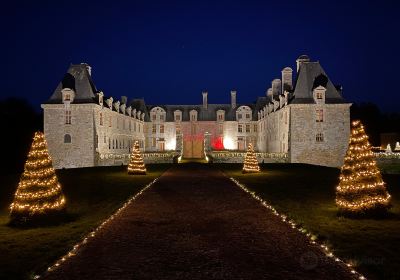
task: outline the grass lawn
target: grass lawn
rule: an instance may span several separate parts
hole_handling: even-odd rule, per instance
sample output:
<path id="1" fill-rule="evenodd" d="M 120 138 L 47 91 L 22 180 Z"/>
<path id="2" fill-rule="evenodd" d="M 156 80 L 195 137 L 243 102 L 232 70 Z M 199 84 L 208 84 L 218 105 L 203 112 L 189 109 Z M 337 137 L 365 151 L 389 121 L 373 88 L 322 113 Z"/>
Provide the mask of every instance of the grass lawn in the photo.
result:
<path id="1" fill-rule="evenodd" d="M 214 166 L 221 168 L 229 176 L 237 179 L 265 199 L 281 213 L 285 213 L 294 220 L 318 236 L 319 240 L 331 247 L 336 255 L 346 260 L 351 260 L 361 272 L 371 279 L 400 279 L 400 256 L 399 252 L 400 246 L 400 174 L 385 174 L 383 178 L 393 199 L 393 206 L 388 217 L 384 219 L 351 219 L 338 217 L 335 205 L 335 187 L 338 183 L 339 169 L 307 165 L 285 164 L 267 164 L 262 167 L 262 172 L 257 174 L 241 174 L 242 164 L 223 164 Z"/>
<path id="2" fill-rule="evenodd" d="M 59 170 L 57 174 L 67 200 L 67 206 L 68 220 L 58 225 L 26 229 L 13 228 L 8 226 L 9 216 L 8 208 L 18 183 L 20 174 L 10 175 L 0 175 L 0 279 L 28 279 L 38 272 L 42 272 L 57 259 L 71 249 L 73 245 L 79 241 L 92 229 L 98 225 L 120 207 L 128 198 L 136 193 L 148 183 L 162 174 L 170 165 L 147 165 L 148 174 L 143 176 L 129 176 L 126 172 L 126 167 L 106 167 Z"/>

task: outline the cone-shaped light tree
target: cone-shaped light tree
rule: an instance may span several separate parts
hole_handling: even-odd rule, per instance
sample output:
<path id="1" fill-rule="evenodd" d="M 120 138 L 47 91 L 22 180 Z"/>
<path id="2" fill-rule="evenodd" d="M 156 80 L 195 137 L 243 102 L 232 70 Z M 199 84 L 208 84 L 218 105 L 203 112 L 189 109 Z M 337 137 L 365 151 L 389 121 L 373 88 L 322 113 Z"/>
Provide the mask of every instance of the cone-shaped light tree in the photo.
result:
<path id="1" fill-rule="evenodd" d="M 48 152 L 47 145 L 44 134 L 40 132 L 36 132 L 33 141 L 27 160 L 24 167 L 24 171 L 21 177 L 12 203 L 10 207 L 11 220 L 29 220 L 30 218 L 57 213 L 65 209 L 66 201 L 54 170 L 51 159 Z"/>
<path id="2" fill-rule="evenodd" d="M 246 154 L 242 171 L 244 173 L 253 173 L 260 172 L 260 168 L 255 153 L 253 149 L 253 145 L 251 143 L 248 145 L 248 149 Z"/>
<path id="3" fill-rule="evenodd" d="M 336 203 L 341 213 L 346 214 L 362 214 L 386 211 L 390 206 L 390 196 L 387 191 L 376 163 L 375 157 L 371 149 L 368 138 L 360 121 L 352 121 L 352 126 L 348 149 L 344 159 L 344 164 L 341 169 L 340 180 L 336 190 Z"/>
<path id="4" fill-rule="evenodd" d="M 128 174 L 139 175 L 145 175 L 146 173 L 146 169 L 143 158 L 140 151 L 139 146 L 139 142 L 135 140 L 133 147 L 133 149 L 131 155 L 130 162 L 128 166 Z"/>

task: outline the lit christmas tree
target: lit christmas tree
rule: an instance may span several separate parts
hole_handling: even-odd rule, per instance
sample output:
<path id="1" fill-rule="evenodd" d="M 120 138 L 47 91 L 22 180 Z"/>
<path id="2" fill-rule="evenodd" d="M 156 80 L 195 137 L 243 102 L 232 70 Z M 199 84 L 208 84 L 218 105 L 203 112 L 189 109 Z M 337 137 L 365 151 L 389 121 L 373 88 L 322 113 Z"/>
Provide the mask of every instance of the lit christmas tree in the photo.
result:
<path id="1" fill-rule="evenodd" d="M 146 169 L 139 147 L 139 142 L 137 141 L 135 141 L 132 152 L 129 165 L 128 166 L 128 174 L 139 175 L 145 175 L 146 173 Z"/>
<path id="2" fill-rule="evenodd" d="M 340 181 L 336 191 L 336 203 L 341 213 L 348 214 L 360 214 L 374 212 L 385 212 L 390 206 L 390 196 L 386 189 L 385 184 L 382 179 L 380 172 L 377 166 L 376 161 L 363 126 L 360 121 L 353 121 L 348 150 L 344 159 L 344 164 L 341 169 Z"/>
<path id="3" fill-rule="evenodd" d="M 248 149 L 245 157 L 244 164 L 242 171 L 244 173 L 253 173 L 260 172 L 260 168 L 255 154 L 253 149 L 253 145 L 251 143 L 248 145 Z"/>
<path id="4" fill-rule="evenodd" d="M 65 209 L 66 201 L 54 170 L 51 159 L 48 152 L 47 145 L 44 134 L 40 132 L 36 132 L 33 141 L 18 187 L 16 191 L 13 203 L 10 206 L 10 214 L 13 221 L 25 221 L 50 214 L 59 213 Z"/>

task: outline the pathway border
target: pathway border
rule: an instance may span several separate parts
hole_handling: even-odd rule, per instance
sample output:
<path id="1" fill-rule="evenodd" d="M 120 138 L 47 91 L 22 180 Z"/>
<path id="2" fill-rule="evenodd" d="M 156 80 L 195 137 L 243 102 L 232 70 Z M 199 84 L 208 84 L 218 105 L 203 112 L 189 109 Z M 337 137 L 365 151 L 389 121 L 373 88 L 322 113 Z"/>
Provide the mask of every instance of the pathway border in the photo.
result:
<path id="1" fill-rule="evenodd" d="M 267 201 L 263 199 L 254 192 L 249 189 L 243 184 L 231 176 L 229 179 L 237 186 L 245 192 L 249 194 L 263 206 L 269 210 L 275 215 L 279 217 L 283 222 L 291 226 L 291 228 L 297 230 L 308 238 L 311 244 L 315 245 L 320 247 L 327 257 L 331 258 L 337 262 L 343 265 L 349 270 L 350 274 L 356 276 L 360 280 L 366 280 L 367 278 L 363 275 L 355 270 L 352 265 L 352 264 L 341 259 L 334 255 L 332 251 L 326 245 L 317 243 L 316 241 L 316 236 L 314 235 L 301 225 L 296 224 L 293 220 L 289 219 L 286 215 L 280 213 L 271 205 Z"/>
<path id="2" fill-rule="evenodd" d="M 39 279 L 47 273 L 54 271 L 56 269 L 66 261 L 71 258 L 78 254 L 80 248 L 88 242 L 91 238 L 95 237 L 98 232 L 103 228 L 111 221 L 117 217 L 125 208 L 131 204 L 140 196 L 147 190 L 156 182 L 158 181 L 159 177 L 149 183 L 137 193 L 129 198 L 123 205 L 110 216 L 105 220 L 96 228 L 87 234 L 80 242 L 76 243 L 73 247 L 68 253 L 61 257 L 52 265 L 48 267 L 46 271 L 41 274 L 42 275 L 38 274 L 33 277 L 33 279 Z"/>

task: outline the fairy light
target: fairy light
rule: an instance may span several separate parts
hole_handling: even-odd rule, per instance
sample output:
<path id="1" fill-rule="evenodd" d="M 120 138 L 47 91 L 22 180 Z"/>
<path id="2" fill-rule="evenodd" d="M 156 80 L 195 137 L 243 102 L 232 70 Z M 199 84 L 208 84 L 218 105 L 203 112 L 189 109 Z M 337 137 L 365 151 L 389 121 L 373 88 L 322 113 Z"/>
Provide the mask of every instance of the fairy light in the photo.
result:
<path id="1" fill-rule="evenodd" d="M 66 201 L 54 170 L 50 156 L 48 152 L 47 145 L 44 134 L 40 132 L 36 132 L 33 139 L 33 142 L 26 161 L 23 174 L 22 174 L 12 203 L 10 206 L 10 214 L 12 219 L 17 219 L 22 221 L 28 219 L 33 216 L 47 214 L 45 213 L 59 211 L 65 209 Z"/>
<path id="2" fill-rule="evenodd" d="M 140 151 L 139 146 L 139 142 L 137 141 L 135 141 L 132 152 L 130 162 L 128 166 L 128 174 L 139 175 L 145 175 L 146 173 L 146 169 L 143 158 Z"/>
<path id="3" fill-rule="evenodd" d="M 390 196 L 386 189 L 376 162 L 374 153 L 373 153 L 363 126 L 360 121 L 352 121 L 352 126 L 351 135 L 347 152 L 344 159 L 344 163 L 341 169 L 340 180 L 339 184 L 336 189 L 336 204 L 340 212 L 345 213 L 364 213 L 368 211 L 379 209 L 383 209 L 387 210 L 390 206 Z"/>
<path id="4" fill-rule="evenodd" d="M 46 272 L 42 275 L 36 275 L 32 278 L 39 279 L 46 275 L 46 273 L 49 273 L 60 267 L 64 263 L 73 257 L 77 255 L 84 245 L 86 244 L 98 234 L 100 230 L 104 229 L 104 227 L 121 214 L 124 209 L 125 209 L 147 190 L 159 179 L 156 178 L 137 193 L 126 201 L 120 208 L 104 221 L 95 229 L 88 234 L 78 243 L 73 246 L 71 250 L 59 259 L 52 265 L 48 267 Z"/>
<path id="5" fill-rule="evenodd" d="M 355 279 L 362 280 L 366 280 L 365 276 L 355 270 L 350 262 L 346 262 L 342 260 L 336 256 L 334 254 L 328 246 L 324 244 L 318 244 L 315 240 L 318 238 L 301 225 L 295 224 L 297 223 L 290 219 L 285 215 L 280 213 L 272 206 L 265 200 L 263 199 L 254 192 L 249 189 L 243 184 L 242 184 L 237 180 L 231 177 L 230 180 L 234 182 L 237 186 L 245 192 L 249 194 L 255 199 L 263 206 L 272 212 L 275 216 L 279 217 L 282 221 L 288 225 L 293 229 L 301 233 L 307 237 L 310 244 L 317 246 L 321 249 L 327 258 L 330 258 L 336 262 L 342 264 L 342 267 L 346 269 L 350 274 L 354 275 Z"/>
<path id="6" fill-rule="evenodd" d="M 254 152 L 253 146 L 251 143 L 248 145 L 248 149 L 246 154 L 242 171 L 244 173 L 255 173 L 260 172 L 260 168 L 258 164 L 258 161 Z"/>

